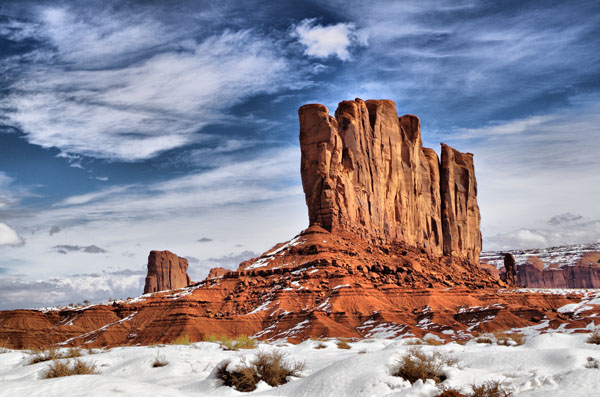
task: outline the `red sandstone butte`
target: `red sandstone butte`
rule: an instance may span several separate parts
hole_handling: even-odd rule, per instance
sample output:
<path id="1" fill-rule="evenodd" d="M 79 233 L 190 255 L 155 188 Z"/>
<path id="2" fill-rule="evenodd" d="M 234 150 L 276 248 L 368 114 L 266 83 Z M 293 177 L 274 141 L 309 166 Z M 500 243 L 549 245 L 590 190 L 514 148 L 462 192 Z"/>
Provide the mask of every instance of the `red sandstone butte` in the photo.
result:
<path id="1" fill-rule="evenodd" d="M 191 281 L 187 273 L 188 263 L 187 259 L 179 257 L 170 251 L 151 251 L 148 258 L 148 272 L 145 281 L 144 294 L 149 293 L 186 287 L 190 285 Z"/>
<path id="2" fill-rule="evenodd" d="M 394 102 L 389 100 L 356 100 L 341 102 L 333 118 L 325 106 L 317 104 L 303 105 L 299 110 L 302 181 L 311 225 L 318 225 L 330 232 L 341 231 L 351 232 L 360 238 L 379 244 L 401 243 L 421 249 L 437 257 L 450 256 L 477 263 L 481 249 L 480 216 L 476 198 L 477 191 L 472 156 L 442 144 L 442 159 L 441 164 L 435 150 L 422 147 L 420 120 L 414 115 L 398 116 Z"/>

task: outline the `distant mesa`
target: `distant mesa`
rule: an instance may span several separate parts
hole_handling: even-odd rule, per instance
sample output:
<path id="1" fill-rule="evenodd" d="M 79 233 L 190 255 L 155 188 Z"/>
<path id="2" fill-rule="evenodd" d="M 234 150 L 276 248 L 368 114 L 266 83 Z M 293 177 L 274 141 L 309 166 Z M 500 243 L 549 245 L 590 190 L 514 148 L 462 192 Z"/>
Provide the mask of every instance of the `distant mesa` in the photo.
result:
<path id="1" fill-rule="evenodd" d="M 148 258 L 148 272 L 145 281 L 144 294 L 186 287 L 192 284 L 189 275 L 187 274 L 188 264 L 187 259 L 179 257 L 170 251 L 151 251 Z"/>
<path id="2" fill-rule="evenodd" d="M 600 244 L 582 244 L 542 249 L 518 250 L 507 253 L 487 252 L 482 258 L 482 267 L 490 268 L 498 266 L 500 273 L 500 278 L 512 286 L 536 288 L 600 288 Z M 504 266 L 500 265 L 504 262 Z"/>

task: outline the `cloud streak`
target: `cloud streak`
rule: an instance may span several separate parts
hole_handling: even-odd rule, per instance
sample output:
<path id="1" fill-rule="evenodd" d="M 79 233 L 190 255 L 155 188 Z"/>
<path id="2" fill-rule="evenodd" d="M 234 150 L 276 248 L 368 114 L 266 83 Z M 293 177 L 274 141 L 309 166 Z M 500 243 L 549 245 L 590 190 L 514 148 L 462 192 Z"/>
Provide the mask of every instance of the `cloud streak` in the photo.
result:
<path id="1" fill-rule="evenodd" d="M 177 40 L 175 44 L 168 42 L 175 35 L 155 20 L 137 19 L 117 14 L 95 16 L 76 14 L 70 9 L 48 9 L 41 13 L 41 21 L 35 37 L 47 40 L 49 46 L 38 50 L 35 63 L 26 63 L 7 95 L 0 102 L 8 121 L 22 130 L 31 143 L 47 148 L 55 147 L 65 152 L 112 160 L 135 161 L 154 157 L 160 152 L 203 140 L 200 130 L 208 124 L 220 122 L 230 107 L 256 94 L 269 92 L 296 84 L 288 61 L 281 55 L 277 42 L 269 37 L 252 30 L 225 31 L 200 39 Z"/>

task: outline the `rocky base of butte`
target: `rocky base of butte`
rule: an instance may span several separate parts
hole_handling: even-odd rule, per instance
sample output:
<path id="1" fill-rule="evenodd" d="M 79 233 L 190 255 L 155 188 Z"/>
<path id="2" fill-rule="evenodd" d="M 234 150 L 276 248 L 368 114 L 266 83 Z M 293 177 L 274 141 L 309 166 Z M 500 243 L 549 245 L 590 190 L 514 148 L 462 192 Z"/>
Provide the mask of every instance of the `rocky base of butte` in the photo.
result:
<path id="1" fill-rule="evenodd" d="M 6 340 L 15 347 L 44 346 L 54 344 L 96 346 L 167 343 L 185 334 L 196 342 L 210 334 L 249 335 L 262 339 L 298 341 L 310 337 L 394 337 L 432 333 L 444 339 L 462 339 L 474 333 L 538 325 L 548 328 L 583 329 L 588 322 L 584 317 L 558 311 L 560 307 L 582 300 L 582 294 L 553 295 L 505 290 L 506 283 L 478 266 L 481 247 L 480 217 L 476 199 L 477 189 L 472 156 L 442 144 L 441 161 L 432 149 L 422 148 L 419 118 L 410 115 L 398 117 L 393 101 L 364 101 L 357 99 L 340 103 L 334 118 L 323 105 L 306 105 L 299 109 L 302 183 L 306 197 L 310 226 L 288 242 L 277 245 L 259 257 L 241 263 L 237 271 L 214 268 L 205 281 L 172 291 L 146 294 L 139 298 L 83 308 L 47 311 L 19 310 L 0 313 L 0 340 Z M 185 270 L 188 265 L 172 253 L 156 252 L 149 259 L 145 292 L 182 287 L 190 283 Z M 588 314 L 599 312 L 595 306 Z"/>

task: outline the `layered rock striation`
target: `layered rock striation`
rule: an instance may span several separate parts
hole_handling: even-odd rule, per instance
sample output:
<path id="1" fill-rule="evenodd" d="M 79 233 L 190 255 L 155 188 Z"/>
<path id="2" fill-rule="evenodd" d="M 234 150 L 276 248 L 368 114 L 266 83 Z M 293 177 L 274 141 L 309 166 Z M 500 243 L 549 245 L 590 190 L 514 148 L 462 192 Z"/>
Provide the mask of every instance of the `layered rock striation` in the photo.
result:
<path id="1" fill-rule="evenodd" d="M 326 107 L 318 104 L 305 105 L 299 109 L 301 158 L 301 174 L 311 225 L 318 225 L 331 232 L 346 231 L 377 244 L 400 243 L 420 248 L 435 256 L 451 256 L 477 263 L 481 248 L 480 217 L 476 199 L 477 191 L 472 155 L 460 152 L 442 143 L 441 162 L 434 150 L 422 146 L 419 118 L 411 115 L 398 117 L 394 102 L 389 100 L 356 100 L 340 102 L 333 118 Z"/>
<path id="2" fill-rule="evenodd" d="M 191 285 L 191 280 L 187 273 L 188 263 L 187 259 L 179 257 L 170 251 L 151 251 L 148 258 L 148 272 L 145 280 L 144 293 L 150 293 L 167 290 L 182 288 Z"/>

